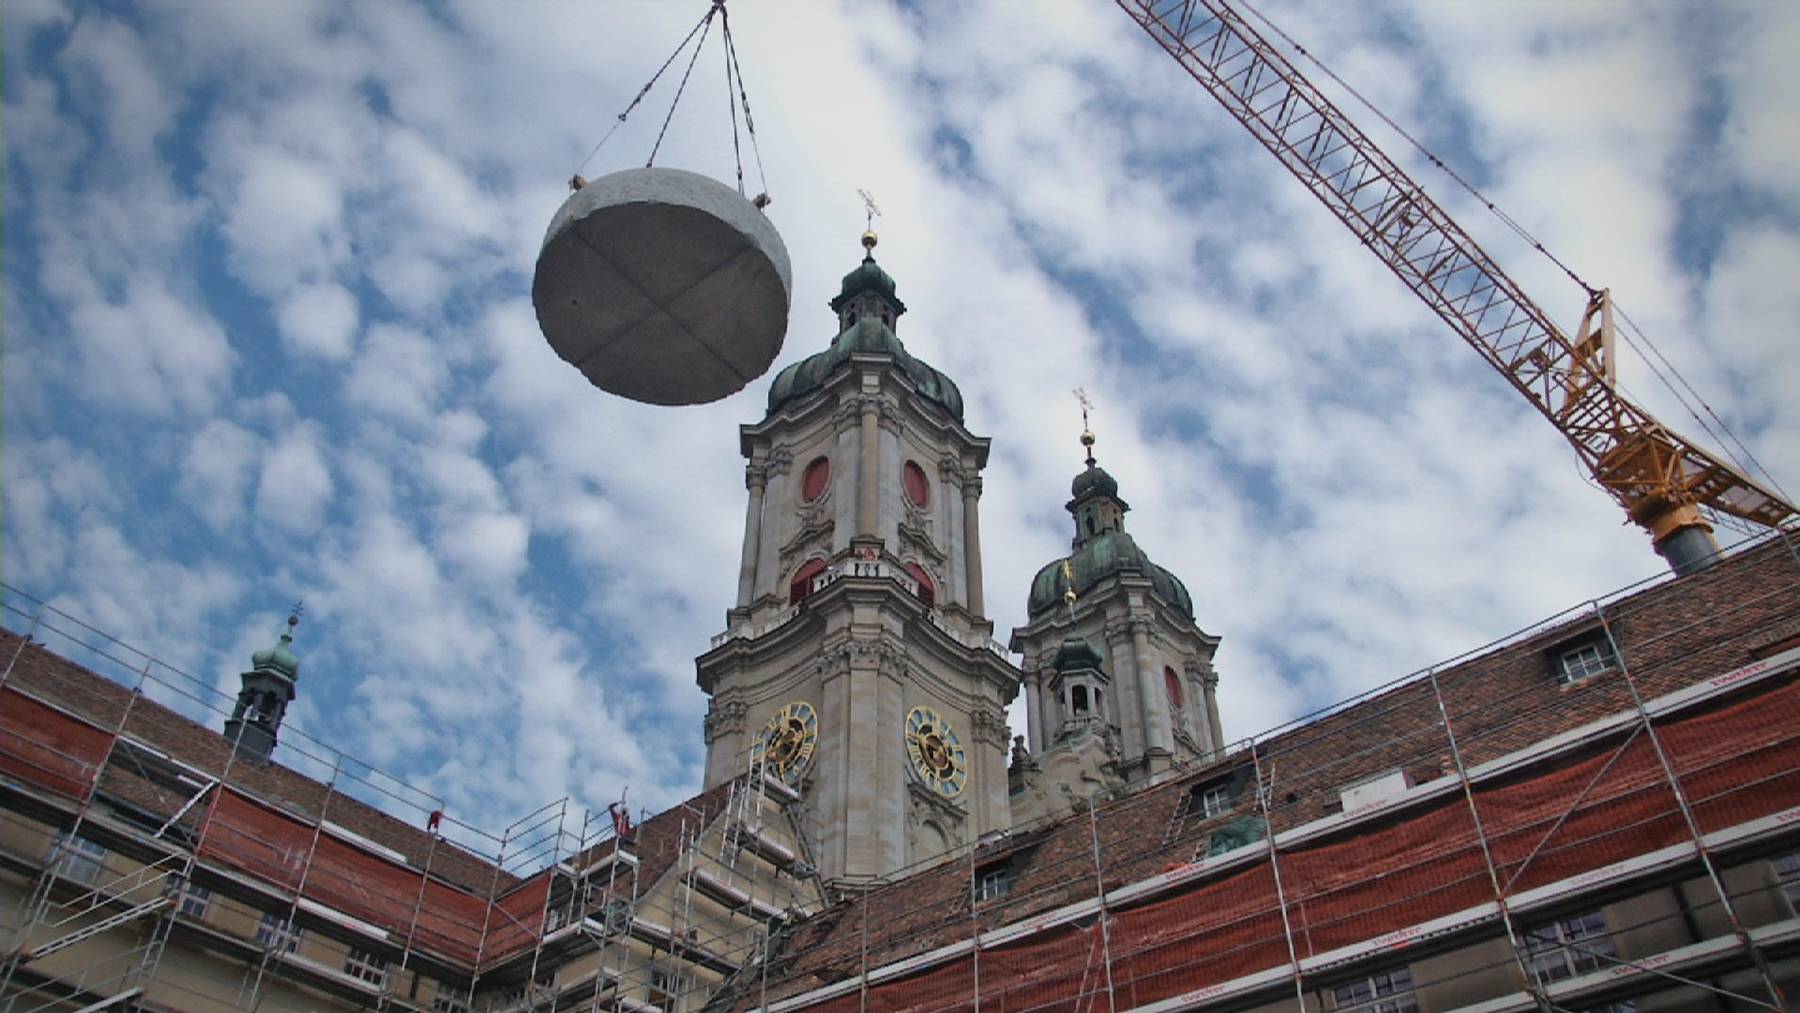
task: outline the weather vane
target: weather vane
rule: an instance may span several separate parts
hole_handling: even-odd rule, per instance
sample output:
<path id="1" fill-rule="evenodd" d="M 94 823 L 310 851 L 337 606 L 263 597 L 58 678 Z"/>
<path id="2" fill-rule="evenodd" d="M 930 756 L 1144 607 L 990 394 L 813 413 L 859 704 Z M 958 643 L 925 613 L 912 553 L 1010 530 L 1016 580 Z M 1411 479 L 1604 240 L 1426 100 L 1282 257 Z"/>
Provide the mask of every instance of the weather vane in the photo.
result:
<path id="1" fill-rule="evenodd" d="M 291 608 L 286 624 L 290 630 L 297 626 L 304 612 L 304 607 L 302 601 L 297 600 Z"/>
<path id="2" fill-rule="evenodd" d="M 872 231 L 873 218 L 881 215 L 881 211 L 870 193 L 865 189 L 860 188 L 856 191 L 865 205 L 866 217 L 866 227 Z"/>
<path id="3" fill-rule="evenodd" d="M 1096 463 L 1092 449 L 1096 441 L 1095 437 L 1089 425 L 1089 413 L 1093 405 L 1084 388 L 1074 388 L 1073 393 L 1081 407 L 1083 426 L 1083 431 L 1080 437 L 1080 442 L 1087 450 L 1086 464 L 1092 468 Z"/>

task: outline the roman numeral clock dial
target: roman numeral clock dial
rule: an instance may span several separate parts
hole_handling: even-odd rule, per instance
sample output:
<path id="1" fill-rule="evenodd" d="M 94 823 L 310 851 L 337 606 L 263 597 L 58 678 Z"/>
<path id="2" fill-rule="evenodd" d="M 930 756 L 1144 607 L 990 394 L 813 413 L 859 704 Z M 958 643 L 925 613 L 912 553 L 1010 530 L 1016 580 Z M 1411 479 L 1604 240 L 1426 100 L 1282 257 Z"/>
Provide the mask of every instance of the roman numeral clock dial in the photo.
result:
<path id="1" fill-rule="evenodd" d="M 818 716 L 813 706 L 807 701 L 794 701 L 785 705 L 772 716 L 757 737 L 754 747 L 765 771 L 796 787 L 809 766 L 816 747 L 818 735 Z"/>
<path id="2" fill-rule="evenodd" d="M 930 707 L 915 707 L 909 713 L 905 723 L 904 736 L 912 771 L 927 788 L 944 797 L 954 797 L 962 792 L 968 777 L 967 756 L 957 736 L 947 721 Z"/>

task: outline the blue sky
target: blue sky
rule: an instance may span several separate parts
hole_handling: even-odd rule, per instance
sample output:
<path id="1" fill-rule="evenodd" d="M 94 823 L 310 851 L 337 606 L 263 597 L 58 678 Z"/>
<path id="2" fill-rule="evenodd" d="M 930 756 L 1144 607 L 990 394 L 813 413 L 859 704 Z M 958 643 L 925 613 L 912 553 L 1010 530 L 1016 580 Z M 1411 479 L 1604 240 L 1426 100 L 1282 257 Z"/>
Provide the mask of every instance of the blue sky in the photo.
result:
<path id="1" fill-rule="evenodd" d="M 678 410 L 601 395 L 551 352 L 537 331 L 527 295 L 538 242 L 581 158 L 700 14 L 705 4 L 236 2 L 142 5 L 5 0 L 4 579 L 226 692 L 296 599 L 306 600 L 297 726 L 445 798 L 454 813 L 493 827 L 563 794 L 600 807 L 624 788 L 654 808 L 697 788 L 703 744 L 693 666 L 734 595 L 744 491 L 735 426 L 761 418 L 769 376 L 721 403 Z M 1555 435 L 1109 3 L 905 5 L 735 1 L 731 8 L 778 226 L 794 261 L 794 309 L 780 365 L 825 346 L 834 327 L 824 304 L 859 256 L 862 187 L 882 204 L 880 257 L 910 308 L 899 336 L 963 386 L 970 428 L 995 440 L 982 506 L 987 598 L 1000 640 L 1021 620 L 1029 575 L 1067 550 L 1066 486 L 1081 460 L 1074 386 L 1094 396 L 1099 458 L 1120 480 L 1138 542 L 1193 589 L 1201 627 L 1223 637 L 1221 700 L 1228 735 L 1241 736 L 1494 638 L 1662 567 Z M 1485 190 L 1589 280 L 1606 285 L 1774 474 L 1800 483 L 1800 334 L 1799 13 L 1792 5 L 1389 4 L 1267 4 L 1272 17 Z M 703 56 L 657 162 L 729 178 L 733 170 L 716 38 Z M 1582 293 L 1439 175 L 1417 175 L 1559 321 L 1574 323 Z M 642 163 L 672 92 L 665 80 L 585 170 L 590 177 Z M 1694 425 L 1632 358 L 1622 379 L 1668 423 Z M 1409 168 L 1420 162 L 1367 113 L 1345 106 Z"/>

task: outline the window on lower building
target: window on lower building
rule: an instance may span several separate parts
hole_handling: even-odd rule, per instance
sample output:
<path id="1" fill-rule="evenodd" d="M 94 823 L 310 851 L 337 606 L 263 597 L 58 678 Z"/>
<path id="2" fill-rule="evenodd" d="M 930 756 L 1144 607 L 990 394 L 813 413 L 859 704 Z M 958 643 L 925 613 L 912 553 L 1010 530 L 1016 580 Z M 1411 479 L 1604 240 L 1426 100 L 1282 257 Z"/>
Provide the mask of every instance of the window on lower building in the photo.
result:
<path id="1" fill-rule="evenodd" d="M 1233 810 L 1235 801 L 1234 776 L 1226 776 L 1191 786 L 1178 804 L 1178 825 L 1173 832 L 1183 834 L 1197 830 L 1201 823 L 1229 814 Z"/>
<path id="2" fill-rule="evenodd" d="M 1333 1009 L 1340 1011 L 1356 1011 L 1360 1013 L 1418 1013 L 1419 1007 L 1413 995 L 1413 984 L 1409 967 L 1402 967 L 1375 974 L 1334 988 Z"/>
<path id="3" fill-rule="evenodd" d="M 976 892 L 978 900 L 987 901 L 1002 898 L 1010 894 L 1014 879 L 1014 874 L 1010 864 L 1005 862 L 978 869 L 977 873 Z"/>
<path id="4" fill-rule="evenodd" d="M 1527 964 L 1541 984 L 1559 981 L 1617 964 L 1617 951 L 1602 913 L 1595 911 L 1554 921 L 1532 930 L 1527 935 Z"/>
<path id="5" fill-rule="evenodd" d="M 1190 811 L 1199 819 L 1209 819 L 1223 814 L 1231 809 L 1231 794 L 1228 782 L 1219 781 L 1196 786 L 1191 793 Z"/>
<path id="6" fill-rule="evenodd" d="M 87 885 L 93 885 L 97 881 L 106 852 L 105 848 L 96 842 L 59 830 L 54 836 L 46 860 L 56 875 Z"/>
<path id="7" fill-rule="evenodd" d="M 469 1006 L 466 1000 L 453 993 L 440 993 L 434 997 L 430 1009 L 436 1013 L 469 1013 Z"/>
<path id="8" fill-rule="evenodd" d="M 1609 640 L 1597 639 L 1564 648 L 1558 655 L 1557 668 L 1562 682 L 1572 684 L 1616 668 L 1617 662 Z"/>
<path id="9" fill-rule="evenodd" d="M 186 880 L 179 874 L 170 874 L 164 880 L 162 895 L 166 897 L 179 896 L 179 912 L 197 919 L 204 918 L 210 904 L 210 890 Z"/>
<path id="10" fill-rule="evenodd" d="M 652 970 L 649 991 L 649 997 L 652 1004 L 662 1007 L 666 1010 L 672 1010 L 690 984 L 688 976 L 674 970 Z"/>
<path id="11" fill-rule="evenodd" d="M 292 953 L 296 952 L 301 931 L 284 915 L 272 913 L 263 913 L 256 934 L 256 941 L 264 948 L 279 952 Z"/>
<path id="12" fill-rule="evenodd" d="M 377 986 L 385 986 L 388 971 L 388 962 L 385 957 L 356 947 L 350 947 L 347 952 L 344 968 L 345 973 Z"/>
<path id="13" fill-rule="evenodd" d="M 1792 908 L 1800 914 L 1800 852 L 1779 856 L 1771 861 L 1779 886 Z"/>

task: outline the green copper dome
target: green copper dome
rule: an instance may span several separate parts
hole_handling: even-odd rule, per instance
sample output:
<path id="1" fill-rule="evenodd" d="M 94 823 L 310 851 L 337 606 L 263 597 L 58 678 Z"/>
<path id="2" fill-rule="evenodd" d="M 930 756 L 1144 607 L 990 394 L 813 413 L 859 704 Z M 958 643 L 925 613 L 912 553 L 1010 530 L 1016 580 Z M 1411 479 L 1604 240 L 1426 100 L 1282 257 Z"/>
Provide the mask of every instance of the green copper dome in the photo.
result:
<path id="1" fill-rule="evenodd" d="M 1119 490 L 1118 483 L 1109 473 L 1090 462 L 1087 469 L 1075 477 L 1071 483 L 1071 499 L 1079 500 L 1089 495 L 1098 494 L 1116 498 Z"/>
<path id="2" fill-rule="evenodd" d="M 291 681 L 297 678 L 300 659 L 291 649 L 292 634 L 283 632 L 277 645 L 255 652 L 252 658 L 254 671 L 270 673 L 280 675 Z"/>
<path id="3" fill-rule="evenodd" d="M 1104 661 L 1099 653 L 1083 638 L 1072 633 L 1063 640 L 1054 660 L 1055 669 L 1060 672 L 1075 671 L 1086 669 L 1099 669 Z"/>
<path id="4" fill-rule="evenodd" d="M 1149 578 L 1155 594 L 1186 617 L 1192 618 L 1194 613 L 1191 595 L 1182 582 L 1166 569 L 1150 561 L 1131 536 L 1122 531 L 1112 530 L 1103 532 L 1083 542 L 1068 560 L 1074 573 L 1074 584 L 1078 597 L 1106 578 L 1122 574 Z M 1063 573 L 1063 559 L 1044 565 L 1033 579 L 1028 600 L 1028 613 L 1033 619 L 1050 609 L 1063 606 L 1068 583 Z"/>
<path id="5" fill-rule="evenodd" d="M 868 255 L 859 266 L 844 277 L 840 293 L 829 305 L 839 314 L 842 328 L 827 349 L 785 367 L 778 373 L 769 390 L 768 413 L 773 414 L 786 405 L 818 391 L 855 353 L 888 355 L 924 398 L 937 404 L 959 422 L 964 418 L 963 398 L 957 386 L 945 374 L 909 354 L 893 331 L 892 323 L 906 308 L 895 295 L 895 281 Z M 872 299 L 851 307 L 853 299 L 872 293 Z"/>
<path id="6" fill-rule="evenodd" d="M 839 295 L 829 302 L 833 312 L 840 312 L 852 298 L 866 291 L 875 291 L 892 304 L 896 316 L 905 312 L 905 307 L 895 294 L 896 284 L 893 278 L 877 264 L 872 254 L 867 254 L 859 266 L 844 276 Z"/>

